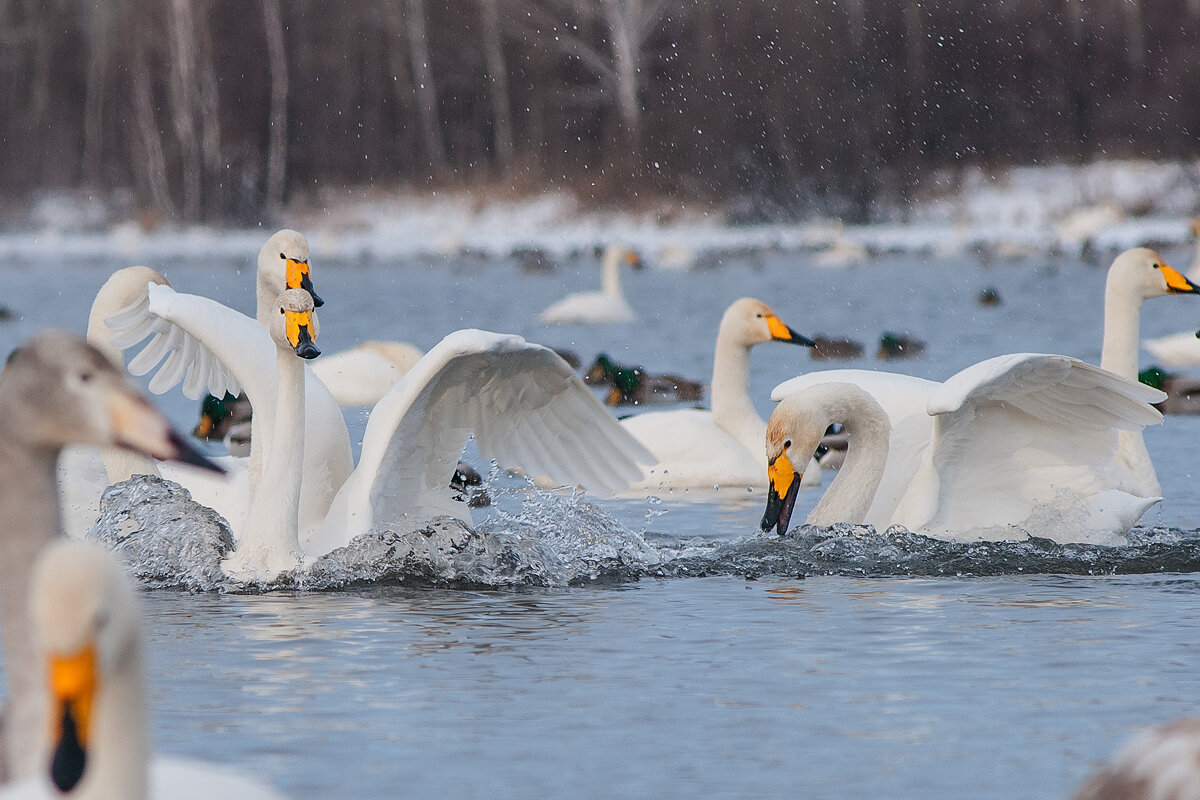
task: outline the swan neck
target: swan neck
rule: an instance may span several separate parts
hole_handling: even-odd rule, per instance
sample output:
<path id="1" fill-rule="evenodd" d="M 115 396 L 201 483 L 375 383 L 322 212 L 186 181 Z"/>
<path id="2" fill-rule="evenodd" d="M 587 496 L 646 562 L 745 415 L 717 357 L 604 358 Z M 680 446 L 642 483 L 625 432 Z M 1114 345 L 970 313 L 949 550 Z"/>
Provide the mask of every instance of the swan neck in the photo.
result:
<path id="1" fill-rule="evenodd" d="M 613 297 L 622 297 L 620 282 L 620 265 L 622 251 L 618 248 L 609 248 L 605 253 L 602 265 L 602 290 L 604 294 Z"/>
<path id="2" fill-rule="evenodd" d="M 1106 285 L 1103 341 L 1100 367 L 1132 380 L 1137 380 L 1140 311 L 1143 300 L 1140 296 L 1121 287 L 1115 275 L 1110 272 Z"/>
<path id="3" fill-rule="evenodd" d="M 711 388 L 711 399 L 713 419 L 717 426 L 737 439 L 753 453 L 758 454 L 762 447 L 766 424 L 755 408 L 749 392 L 749 378 L 750 346 L 736 341 L 730 329 L 723 322 L 718 332 L 714 354 Z"/>
<path id="4" fill-rule="evenodd" d="M 808 524 L 826 526 L 841 522 L 863 524 L 883 476 L 888 453 L 891 428 L 885 412 L 874 401 L 864 397 L 850 400 L 833 409 L 827 423 L 841 422 L 848 436 L 848 447 L 845 460 L 837 475 L 807 519 Z"/>
<path id="5" fill-rule="evenodd" d="M 119 660 L 107 674 L 102 675 L 97 695 L 94 716 L 95 729 L 89 751 L 87 772 L 79 787 L 80 798 L 129 798 L 133 800 L 145 800 L 148 794 L 149 741 L 148 743 L 145 668 L 141 635 L 138 631 L 132 644 L 123 651 Z"/>
<path id="6" fill-rule="evenodd" d="M 31 569 L 36 556 L 45 545 L 60 535 L 62 524 L 56 477 L 57 451 L 45 448 L 31 449 L 0 444 L 0 507 L 6 510 L 0 517 L 0 625 L 7 683 L 4 752 L 9 777 L 25 777 L 37 772 L 39 738 L 28 733 L 41 729 L 45 699 L 42 671 L 37 667 L 37 654 L 27 612 Z"/>
<path id="7" fill-rule="evenodd" d="M 246 519 L 239 536 L 238 551 L 240 555 L 265 563 L 290 563 L 299 558 L 298 523 L 300 493 L 303 474 L 305 411 L 305 365 L 290 349 L 277 346 L 278 386 L 276 400 L 276 410 L 270 450 L 265 456 L 258 490 L 253 492 Z"/>

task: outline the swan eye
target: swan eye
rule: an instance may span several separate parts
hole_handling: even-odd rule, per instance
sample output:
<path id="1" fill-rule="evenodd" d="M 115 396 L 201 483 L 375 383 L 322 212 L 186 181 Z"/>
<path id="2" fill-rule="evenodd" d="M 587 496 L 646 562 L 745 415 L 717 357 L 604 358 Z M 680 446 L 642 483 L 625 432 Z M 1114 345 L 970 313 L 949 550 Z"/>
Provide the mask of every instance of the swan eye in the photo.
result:
<path id="1" fill-rule="evenodd" d="M 88 370 L 84 370 L 79 373 L 78 377 L 81 382 L 86 383 L 91 381 L 94 376 L 94 373 Z"/>
<path id="2" fill-rule="evenodd" d="M 282 252 L 278 255 L 280 255 L 281 260 L 286 260 L 286 255 Z"/>
<path id="3" fill-rule="evenodd" d="M 792 441 L 789 439 L 785 441 L 783 446 L 785 450 L 789 449 L 792 445 Z"/>
<path id="4" fill-rule="evenodd" d="M 286 313 L 284 308 L 281 307 L 280 310 L 280 314 L 283 315 Z"/>

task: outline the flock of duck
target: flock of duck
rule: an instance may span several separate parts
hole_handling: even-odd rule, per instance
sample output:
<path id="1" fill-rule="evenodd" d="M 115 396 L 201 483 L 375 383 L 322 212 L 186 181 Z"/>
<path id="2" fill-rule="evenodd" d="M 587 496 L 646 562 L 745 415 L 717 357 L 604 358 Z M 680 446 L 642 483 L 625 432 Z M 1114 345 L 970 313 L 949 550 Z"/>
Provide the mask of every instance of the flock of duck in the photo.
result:
<path id="1" fill-rule="evenodd" d="M 230 522 L 237 547 L 223 564 L 230 578 L 265 585 L 379 525 L 418 523 L 440 515 L 471 519 L 448 487 L 466 440 L 473 435 L 481 456 L 549 485 L 579 486 L 596 493 L 654 493 L 673 488 L 768 486 L 764 529 L 786 533 L 799 487 L 821 473 L 812 458 L 830 424 L 841 423 L 849 439 L 844 464 L 806 520 L 815 526 L 843 522 L 891 525 L 958 540 L 1033 534 L 1064 540 L 1117 540 L 1161 497 L 1141 429 L 1160 420 L 1161 391 L 1137 382 L 1138 317 L 1144 300 L 1171 294 L 1200 294 L 1200 287 L 1145 248 L 1118 255 L 1107 274 L 1101 366 L 1062 355 L 1016 354 L 987 359 L 940 383 L 892 373 L 833 369 L 793 378 L 774 389 L 777 407 L 766 422 L 757 414 L 748 388 L 750 348 L 770 341 L 813 346 L 764 303 L 745 297 L 728 306 L 717 333 L 709 409 L 660 410 L 617 421 L 556 352 L 516 336 L 462 329 L 403 364 L 377 350 L 345 353 L 338 371 L 316 374 L 319 328 L 307 241 L 293 230 L 270 237 L 258 256 L 256 319 L 202 297 L 174 292 L 163 276 L 142 266 L 119 270 L 104 284 L 91 310 L 87 342 L 63 332 L 42 333 L 14 352 L 0 378 L 0 608 L 9 698 L 4 719 L 0 800 L 25 797 L 274 797 L 272 790 L 204 765 L 149 758 L 143 660 L 135 593 L 110 553 L 60 533 L 83 531 L 99 490 L 136 474 L 157 474 L 177 481 Z M 209 460 L 195 451 L 137 391 L 122 366 L 160 392 L 179 384 L 190 398 L 245 394 L 252 408 L 248 456 Z M 1126 761 L 1144 783 L 1160 771 L 1161 746 L 1142 743 L 1081 791 L 1080 797 L 1109 797 Z M 375 400 L 356 465 L 340 406 Z M 1200 754 L 1200 730 L 1192 723 L 1158 731 L 1175 753 Z M 367 387 L 348 378 L 372 357 L 392 372 Z M 592 307 L 583 295 L 557 309 Z M 620 285 L 606 279 L 605 306 Z M 605 268 L 615 270 L 622 257 L 609 256 Z M 125 351 L 144 343 L 126 366 Z"/>

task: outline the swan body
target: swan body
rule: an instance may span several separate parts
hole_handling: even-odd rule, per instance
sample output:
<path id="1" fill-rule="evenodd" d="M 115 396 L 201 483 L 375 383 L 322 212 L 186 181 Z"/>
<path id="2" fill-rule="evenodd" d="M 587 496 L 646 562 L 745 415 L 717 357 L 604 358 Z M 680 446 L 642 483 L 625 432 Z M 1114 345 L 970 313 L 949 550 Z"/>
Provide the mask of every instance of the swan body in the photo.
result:
<path id="1" fill-rule="evenodd" d="M 30 604 L 32 621 L 37 633 L 40 674 L 50 675 L 48 714 L 34 730 L 50 735 L 40 750 L 42 767 L 37 775 L 0 791 L 0 800 L 71 797 L 86 800 L 166 798 L 256 798 L 263 800 L 282 797 L 271 788 L 214 765 L 180 759 L 151 759 L 148 738 L 144 655 L 136 595 L 113 555 L 95 545 L 62 541 L 47 547 L 34 566 Z"/>
<path id="2" fill-rule="evenodd" d="M 324 356 L 312 364 L 313 373 L 324 383 L 340 407 L 371 407 L 381 399 L 391 388 L 423 355 L 421 349 L 404 342 L 378 341 L 370 340 L 346 350 Z"/>
<path id="3" fill-rule="evenodd" d="M 1186 368 L 1200 366 L 1200 339 L 1197 338 L 1195 330 L 1189 330 L 1142 341 L 1142 347 L 1149 352 L 1156 362 L 1171 368 Z"/>
<path id="4" fill-rule="evenodd" d="M 636 254 L 622 245 L 609 245 L 604 254 L 602 264 L 602 291 L 571 294 L 548 307 L 540 316 L 541 322 L 549 324 L 615 324 L 632 322 L 636 315 L 626 300 L 620 286 L 620 269 L 622 262 L 637 267 L 641 264 Z"/>
<path id="5" fill-rule="evenodd" d="M 784 396 L 768 424 L 766 443 L 773 490 L 764 524 L 778 522 L 787 529 L 790 450 L 807 460 L 831 422 L 843 422 L 850 439 L 845 464 L 809 517 L 809 524 L 867 523 L 881 530 L 893 524 L 938 537 L 968 541 L 1034 535 L 1062 541 L 1117 542 L 1158 498 L 1133 495 L 1121 489 L 1125 476 L 1116 458 L 1118 430 L 1137 430 L 1162 421 L 1161 415 L 1148 404 L 1163 398 L 1159 391 L 1066 356 L 1016 353 L 982 361 L 941 383 L 904 381 L 911 394 L 897 409 L 890 393 L 880 395 L 838 373 L 804 376 L 776 389 Z M 912 413 L 911 403 L 925 393 L 925 420 Z M 893 418 L 904 428 L 894 440 Z"/>
<path id="6" fill-rule="evenodd" d="M 45 695 L 25 610 L 29 592 L 30 568 L 38 552 L 61 534 L 62 515 L 57 491 L 56 462 L 62 449 L 71 444 L 128 449 L 149 457 L 178 459 L 210 467 L 145 399 L 106 356 L 71 333 L 51 332 L 40 334 L 13 354 L 0 377 L 0 622 L 2 626 L 7 687 L 1 774 L 18 778 L 33 774 L 38 768 L 38 739 L 31 732 L 43 730 Z"/>
<path id="7" fill-rule="evenodd" d="M 638 493 L 677 489 L 747 488 L 766 484 L 761 462 L 761 445 L 767 424 L 757 412 L 748 390 L 750 349 L 758 343 L 777 341 L 811 346 L 813 342 L 787 327 L 769 306 L 752 298 L 741 298 L 729 306 L 722 318 L 716 340 L 710 396 L 712 411 L 686 409 L 652 412 L 627 418 L 620 424 L 652 453 L 655 460 L 632 490 Z M 819 485 L 819 469 L 809 471 L 809 479 Z"/>

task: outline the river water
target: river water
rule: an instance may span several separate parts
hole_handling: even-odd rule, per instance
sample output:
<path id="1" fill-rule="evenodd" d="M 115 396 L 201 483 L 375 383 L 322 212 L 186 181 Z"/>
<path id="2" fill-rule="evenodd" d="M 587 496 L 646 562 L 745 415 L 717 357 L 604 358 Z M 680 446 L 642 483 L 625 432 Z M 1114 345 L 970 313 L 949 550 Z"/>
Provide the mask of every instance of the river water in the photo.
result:
<path id="1" fill-rule="evenodd" d="M 1138 727 L 1198 712 L 1200 673 L 1195 667 L 1200 628 L 1200 493 L 1193 478 L 1200 419 L 1173 417 L 1146 435 L 1167 500 L 1145 517 L 1130 548 L 1061 547 L 1043 544 L 953 548 L 903 534 L 856 537 L 800 530 L 783 542 L 757 534 L 762 495 L 734 492 L 717 497 L 601 502 L 593 512 L 658 555 L 633 570 L 585 574 L 570 585 L 499 589 L 420 587 L 402 581 L 335 591 L 253 594 L 145 592 L 155 742 L 160 750 L 234 764 L 263 776 L 296 797 L 610 797 L 1047 798 L 1063 796 Z M 515 262 L 464 257 L 393 263 L 314 262 L 314 278 L 324 299 L 320 346 L 329 353 L 365 338 L 404 339 L 427 348 L 452 328 L 471 326 L 516 333 L 593 358 L 600 350 L 649 368 L 707 380 L 716 325 L 724 306 L 741 295 L 760 296 L 801 333 L 850 336 L 871 345 L 884 330 L 909 332 L 927 341 L 925 355 L 890 367 L 939 380 L 982 358 L 1013 351 L 1060 352 L 1098 361 L 1104 270 L 1066 258 L 1041 258 L 988 265 L 978 258 L 887 257 L 850 270 L 818 270 L 806 256 L 767 252 L 725 258 L 719 268 L 687 273 L 645 271 L 625 275 L 626 291 L 641 320 L 629 326 L 544 328 L 536 313 L 565 292 L 598 284 L 594 262 L 570 260 L 550 274 L 524 273 Z M 44 324 L 83 329 L 91 296 L 117 263 L 36 260 L 0 265 L 5 304 L 23 317 L 0 327 L 4 352 Z M 252 312 L 254 278 L 248 267 L 191 253 L 177 264 L 157 264 L 180 290 L 205 293 Z M 799 348 L 767 343 L 753 354 L 752 391 L 765 417 L 773 385 L 801 371 L 824 368 Z M 1147 303 L 1142 333 L 1156 335 L 1200 325 L 1200 297 L 1180 297 Z M 191 427 L 195 406 L 176 391 L 161 402 L 181 426 Z M 1003 304 L 981 308 L 975 298 L 984 287 L 998 288 Z M 361 436 L 364 414 L 349 413 L 353 436 Z M 818 497 L 811 491 L 798 503 L 798 520 Z"/>

